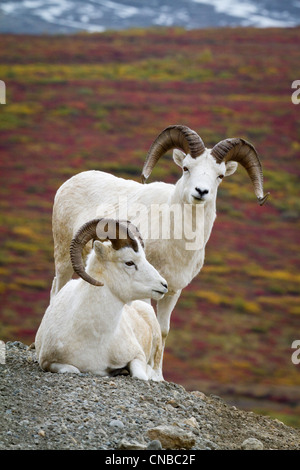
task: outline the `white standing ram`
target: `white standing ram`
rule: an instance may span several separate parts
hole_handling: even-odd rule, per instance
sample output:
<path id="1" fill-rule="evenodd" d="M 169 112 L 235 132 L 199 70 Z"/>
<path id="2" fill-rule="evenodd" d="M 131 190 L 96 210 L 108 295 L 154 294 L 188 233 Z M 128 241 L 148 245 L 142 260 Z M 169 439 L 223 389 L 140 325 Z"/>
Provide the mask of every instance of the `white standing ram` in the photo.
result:
<path id="1" fill-rule="evenodd" d="M 93 219 L 81 227 L 71 243 L 71 254 L 72 266 L 81 279 L 70 280 L 51 301 L 46 311 L 36 335 L 35 344 L 38 360 L 41 368 L 47 371 L 63 373 L 91 372 L 100 375 L 112 375 L 127 367 L 131 376 L 143 379 L 163 380 L 160 370 L 162 352 L 162 341 L 160 329 L 153 307 L 140 299 L 149 298 L 160 300 L 167 291 L 167 283 L 146 259 L 143 247 L 143 242 L 136 229 L 132 224 L 106 219 Z M 82 258 L 82 250 L 90 240 L 94 240 L 93 248 L 90 254 L 85 268 Z M 111 241 L 103 243 L 107 239 Z"/>
<path id="2" fill-rule="evenodd" d="M 146 257 L 167 281 L 169 289 L 169 293 L 157 302 L 157 316 L 161 329 L 164 344 L 169 330 L 171 313 L 182 291 L 200 271 L 204 263 L 205 247 L 210 235 L 216 216 L 216 200 L 218 187 L 224 176 L 228 176 L 234 173 L 239 163 L 245 168 L 252 182 L 260 206 L 264 203 L 268 195 L 264 196 L 262 167 L 256 151 L 252 144 L 241 138 L 232 138 L 221 141 L 211 149 L 207 149 L 197 133 L 185 126 L 175 125 L 167 128 L 158 135 L 149 150 L 142 173 L 142 183 L 149 177 L 153 168 L 161 156 L 173 148 L 173 159 L 182 169 L 182 175 L 175 185 L 161 182 L 153 182 L 149 184 L 143 184 L 130 180 L 126 180 L 101 171 L 87 171 L 76 175 L 65 182 L 59 189 L 55 197 L 53 212 L 53 224 L 55 275 L 52 286 L 51 297 L 55 295 L 72 276 L 73 270 L 69 256 L 69 246 L 73 236 L 81 225 L 92 218 L 101 215 L 105 206 L 118 208 L 120 201 L 126 198 L 128 211 L 127 218 L 139 228 L 145 242 Z M 169 237 L 151 237 L 145 231 L 148 226 L 141 218 L 136 208 L 141 206 L 149 212 L 156 205 L 167 205 L 172 210 L 175 206 L 183 211 L 186 207 L 190 209 L 189 214 L 184 222 L 185 227 L 174 226 L 173 218 L 168 213 L 162 220 L 162 228 L 170 224 Z M 188 249 L 191 239 L 185 230 L 187 224 L 193 227 L 193 233 L 203 232 L 202 240 L 192 249 Z M 202 217 L 196 217 L 200 206 Z"/>

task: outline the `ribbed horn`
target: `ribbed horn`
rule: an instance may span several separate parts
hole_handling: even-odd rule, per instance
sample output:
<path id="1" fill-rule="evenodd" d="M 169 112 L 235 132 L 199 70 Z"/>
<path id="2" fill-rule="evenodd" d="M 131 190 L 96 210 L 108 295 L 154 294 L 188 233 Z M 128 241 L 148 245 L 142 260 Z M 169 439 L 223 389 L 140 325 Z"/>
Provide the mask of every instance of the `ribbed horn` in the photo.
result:
<path id="1" fill-rule="evenodd" d="M 154 141 L 149 150 L 146 159 L 143 169 L 141 178 L 143 183 L 147 180 L 160 157 L 170 150 L 177 148 L 183 150 L 186 154 L 190 154 L 193 159 L 201 155 L 205 149 L 204 143 L 197 133 L 186 126 L 180 125 L 172 125 L 163 130 Z"/>
<path id="2" fill-rule="evenodd" d="M 121 223 L 127 225 L 128 228 L 130 232 L 134 237 L 138 239 L 140 243 L 143 248 L 145 247 L 144 242 L 144 241 L 140 232 L 136 226 L 130 221 L 125 219 L 122 219 L 118 221 Z"/>
<path id="3" fill-rule="evenodd" d="M 259 204 L 263 205 L 270 193 L 264 195 L 263 190 L 263 175 L 262 166 L 256 150 L 252 144 L 241 138 L 229 138 L 221 141 L 212 148 L 211 155 L 216 159 L 217 163 L 232 161 L 240 163 L 246 170 L 253 184 L 255 193 L 258 199 Z"/>
<path id="4" fill-rule="evenodd" d="M 132 227 L 135 227 L 128 221 L 120 223 L 119 221 L 112 219 L 98 218 L 90 221 L 83 225 L 77 232 L 70 245 L 70 253 L 71 261 L 74 271 L 83 279 L 93 285 L 98 286 L 103 286 L 103 283 L 94 279 L 85 271 L 85 267 L 83 262 L 82 253 L 84 246 L 91 240 L 97 240 L 101 241 L 110 240 L 114 249 L 118 250 L 126 246 L 133 247 L 134 251 L 138 251 L 138 244 L 135 239 Z"/>

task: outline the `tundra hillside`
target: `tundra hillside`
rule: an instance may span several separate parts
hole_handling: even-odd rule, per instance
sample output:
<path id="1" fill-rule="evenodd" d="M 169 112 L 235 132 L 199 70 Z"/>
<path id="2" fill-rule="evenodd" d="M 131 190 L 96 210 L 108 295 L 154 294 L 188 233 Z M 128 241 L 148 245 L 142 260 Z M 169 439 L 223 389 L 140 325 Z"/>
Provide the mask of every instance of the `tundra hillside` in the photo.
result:
<path id="1" fill-rule="evenodd" d="M 168 125 L 182 123 L 199 132 L 208 148 L 226 137 L 242 137 L 254 144 L 262 160 L 265 178 L 265 190 L 271 193 L 268 203 L 261 208 L 257 205 L 246 172 L 241 167 L 220 186 L 217 209 L 218 216 L 207 248 L 205 265 L 201 273 L 183 292 L 174 310 L 164 358 L 164 377 L 191 390 L 217 393 L 242 407 L 269 413 L 293 425 L 299 424 L 299 366 L 292 362 L 292 341 L 300 339 L 299 274 L 299 154 L 300 105 L 292 104 L 292 82 L 300 77 L 299 29 L 236 29 L 188 31 L 177 29 L 139 30 L 111 33 L 50 37 L 1 35 L 0 79 L 5 81 L 7 90 L 6 104 L 0 106 L 1 152 L 1 266 L 1 339 L 31 343 L 47 306 L 54 272 L 51 216 L 54 194 L 66 179 L 84 170 L 98 169 L 138 181 L 147 151 L 155 136 Z M 151 174 L 151 180 L 176 181 L 180 170 L 165 156 Z"/>

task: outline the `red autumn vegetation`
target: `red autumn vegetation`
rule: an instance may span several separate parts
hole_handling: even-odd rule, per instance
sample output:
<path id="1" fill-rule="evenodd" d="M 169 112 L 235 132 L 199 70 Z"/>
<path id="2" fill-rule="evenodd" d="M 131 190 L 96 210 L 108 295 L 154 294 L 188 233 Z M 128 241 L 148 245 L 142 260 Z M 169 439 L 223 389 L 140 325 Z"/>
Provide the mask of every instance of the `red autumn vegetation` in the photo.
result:
<path id="1" fill-rule="evenodd" d="M 184 292 L 173 313 L 164 362 L 165 378 L 182 384 L 187 388 L 216 393 L 236 402 L 241 406 L 272 414 L 295 426 L 300 424 L 300 366 L 292 363 L 292 341 L 300 339 L 299 266 L 299 195 L 300 107 L 291 102 L 291 83 L 300 77 L 299 29 L 236 29 L 186 31 L 179 29 L 137 30 L 68 36 L 1 36 L 0 63 L 0 79 L 6 82 L 6 105 L 0 105 L 1 224 L 0 229 L 1 312 L 0 339 L 31 343 L 48 303 L 53 273 L 53 246 L 51 228 L 51 210 L 56 189 L 70 176 L 87 169 L 100 169 L 124 177 L 138 180 L 147 150 L 158 133 L 170 124 L 184 124 L 198 131 L 208 148 L 226 137 L 244 137 L 255 145 L 262 159 L 265 178 L 265 191 L 271 191 L 271 197 L 261 209 L 257 204 L 248 177 L 242 168 L 221 184 L 217 204 L 217 218 L 208 246 L 203 270 Z M 175 182 L 180 170 L 165 156 L 154 170 L 151 179 Z"/>

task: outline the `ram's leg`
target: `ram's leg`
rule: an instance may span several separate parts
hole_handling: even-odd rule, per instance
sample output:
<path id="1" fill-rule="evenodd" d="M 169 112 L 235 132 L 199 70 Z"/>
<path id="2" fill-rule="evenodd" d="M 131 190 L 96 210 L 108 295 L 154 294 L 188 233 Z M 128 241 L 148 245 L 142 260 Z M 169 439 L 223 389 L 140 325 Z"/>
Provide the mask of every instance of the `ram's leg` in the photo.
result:
<path id="1" fill-rule="evenodd" d="M 148 380 L 148 376 L 146 371 L 147 369 L 147 365 L 145 360 L 140 360 L 142 359 L 135 358 L 129 363 L 129 367 L 130 375 L 133 377 L 144 380 Z"/>
<path id="2" fill-rule="evenodd" d="M 160 367 L 161 377 L 163 377 L 162 368 L 163 360 L 163 356 L 166 339 L 169 332 L 170 326 L 170 322 L 171 314 L 174 308 L 181 293 L 181 289 L 173 295 L 167 295 L 157 302 L 157 318 L 161 329 L 162 339 L 163 351 L 161 357 L 161 363 Z"/>
<path id="3" fill-rule="evenodd" d="M 164 346 L 170 327 L 170 320 L 171 314 L 174 308 L 181 293 L 181 290 L 172 295 L 167 295 L 157 302 L 157 317 L 161 330 L 163 344 Z"/>
<path id="4" fill-rule="evenodd" d="M 151 366 L 147 365 L 147 372 L 148 378 L 154 381 L 164 381 L 163 377 L 161 375 L 160 370 L 153 369 Z"/>
<path id="5" fill-rule="evenodd" d="M 56 268 L 56 274 L 53 280 L 52 285 L 50 297 L 52 299 L 60 290 L 72 277 L 74 271 L 73 270 L 72 266 L 69 261 L 62 265 L 57 265 Z"/>
<path id="6" fill-rule="evenodd" d="M 49 367 L 49 371 L 55 373 L 76 373 L 76 374 L 80 373 L 80 370 L 74 366 L 68 364 L 56 363 L 52 363 Z"/>

